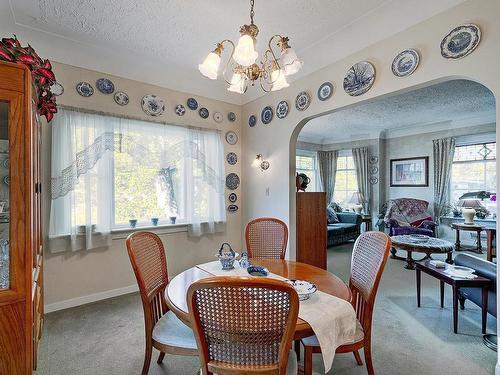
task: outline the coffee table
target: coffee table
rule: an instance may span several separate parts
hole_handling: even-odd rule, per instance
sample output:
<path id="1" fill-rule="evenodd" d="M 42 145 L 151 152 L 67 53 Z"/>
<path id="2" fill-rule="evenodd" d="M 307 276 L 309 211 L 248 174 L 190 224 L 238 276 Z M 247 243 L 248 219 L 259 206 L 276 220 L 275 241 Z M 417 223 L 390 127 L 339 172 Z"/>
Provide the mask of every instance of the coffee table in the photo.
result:
<path id="1" fill-rule="evenodd" d="M 486 334 L 487 307 L 488 299 L 488 288 L 491 283 L 489 279 L 479 276 L 473 279 L 457 278 L 451 276 L 445 272 L 445 269 L 436 267 L 430 264 L 430 259 L 416 263 L 416 276 L 417 298 L 417 306 L 421 307 L 421 272 L 423 272 L 434 277 L 440 281 L 440 296 L 441 308 L 444 308 L 444 282 L 452 286 L 453 294 L 453 327 L 455 335 L 458 331 L 458 291 L 460 287 L 475 287 L 482 288 L 482 333 Z"/>
<path id="2" fill-rule="evenodd" d="M 485 229 L 483 226 L 475 224 L 456 223 L 452 223 L 451 226 L 456 232 L 456 236 L 455 251 L 470 251 L 474 252 L 478 254 L 482 254 L 482 247 L 480 233 Z M 460 231 L 464 231 L 475 232 L 477 233 L 477 247 L 466 247 L 461 245 L 460 238 Z"/>
<path id="3" fill-rule="evenodd" d="M 395 255 L 395 250 L 391 257 L 395 259 L 406 260 L 407 264 L 404 268 L 412 270 L 415 269 L 415 261 L 412 257 L 413 252 L 425 253 L 427 255 L 422 260 L 431 258 L 431 254 L 447 254 L 446 262 L 450 264 L 452 263 L 452 254 L 454 246 L 451 242 L 436 238 L 430 237 L 426 242 L 417 241 L 410 235 L 399 235 L 391 237 L 393 248 L 407 251 L 407 255 L 406 259 Z"/>

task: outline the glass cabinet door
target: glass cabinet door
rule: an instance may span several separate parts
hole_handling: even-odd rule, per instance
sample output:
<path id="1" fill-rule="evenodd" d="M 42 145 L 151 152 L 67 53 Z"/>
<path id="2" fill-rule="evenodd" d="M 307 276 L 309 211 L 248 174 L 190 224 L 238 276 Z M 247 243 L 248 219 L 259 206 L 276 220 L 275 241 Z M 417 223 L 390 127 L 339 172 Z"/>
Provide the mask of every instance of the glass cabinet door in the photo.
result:
<path id="1" fill-rule="evenodd" d="M 9 149 L 8 126 L 8 114 L 9 104 L 0 101 L 0 289 L 8 289 L 10 286 L 10 264 L 9 260 L 10 256 L 9 247 Z"/>

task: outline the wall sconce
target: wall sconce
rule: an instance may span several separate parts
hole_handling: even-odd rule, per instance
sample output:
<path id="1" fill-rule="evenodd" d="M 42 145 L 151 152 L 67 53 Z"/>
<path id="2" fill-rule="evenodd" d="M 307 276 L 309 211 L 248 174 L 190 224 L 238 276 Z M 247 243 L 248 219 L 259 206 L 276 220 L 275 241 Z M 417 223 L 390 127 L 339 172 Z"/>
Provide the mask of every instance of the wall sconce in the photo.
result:
<path id="1" fill-rule="evenodd" d="M 268 169 L 269 169 L 270 165 L 269 161 L 265 160 L 264 159 L 262 155 L 263 154 L 257 154 L 254 162 L 253 165 L 260 168 L 262 172 Z"/>

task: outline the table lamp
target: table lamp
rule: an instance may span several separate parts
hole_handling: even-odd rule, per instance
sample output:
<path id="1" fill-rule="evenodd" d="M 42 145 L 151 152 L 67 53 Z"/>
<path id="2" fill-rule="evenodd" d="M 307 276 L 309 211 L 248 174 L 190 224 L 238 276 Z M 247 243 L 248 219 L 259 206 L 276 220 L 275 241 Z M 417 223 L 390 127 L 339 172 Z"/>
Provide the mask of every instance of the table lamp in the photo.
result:
<path id="1" fill-rule="evenodd" d="M 476 214 L 476 209 L 479 209 L 483 207 L 483 206 L 478 199 L 462 199 L 461 201 L 460 199 L 458 206 L 463 208 L 462 209 L 462 213 L 464 218 L 464 224 L 470 224 L 468 225 L 474 224 L 474 217 Z"/>
<path id="2" fill-rule="evenodd" d="M 360 192 L 357 192 L 353 193 L 349 201 L 347 202 L 354 204 L 353 208 L 354 210 L 357 214 L 361 214 L 363 208 L 364 198 L 363 200 L 363 196 Z"/>

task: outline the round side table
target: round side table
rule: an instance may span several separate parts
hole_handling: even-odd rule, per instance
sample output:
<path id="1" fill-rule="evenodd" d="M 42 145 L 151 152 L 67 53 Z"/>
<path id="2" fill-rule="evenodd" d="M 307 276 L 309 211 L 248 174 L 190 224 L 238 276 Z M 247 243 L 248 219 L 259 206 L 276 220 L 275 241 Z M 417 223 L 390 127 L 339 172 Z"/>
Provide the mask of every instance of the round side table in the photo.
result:
<path id="1" fill-rule="evenodd" d="M 478 254 L 483 254 L 481 240 L 481 232 L 486 229 L 483 226 L 475 224 L 456 223 L 452 223 L 450 227 L 455 230 L 456 234 L 455 251 L 470 251 L 474 252 Z M 461 245 L 460 236 L 460 231 L 464 231 L 475 232 L 477 233 L 477 246 L 473 247 Z"/>

